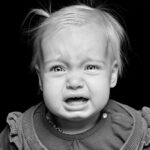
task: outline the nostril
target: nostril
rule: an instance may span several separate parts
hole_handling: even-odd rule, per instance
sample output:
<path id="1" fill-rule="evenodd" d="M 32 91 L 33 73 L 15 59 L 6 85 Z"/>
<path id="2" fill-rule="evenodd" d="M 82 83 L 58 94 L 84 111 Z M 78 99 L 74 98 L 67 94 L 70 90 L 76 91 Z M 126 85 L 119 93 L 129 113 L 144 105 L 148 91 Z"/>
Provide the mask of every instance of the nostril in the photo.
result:
<path id="1" fill-rule="evenodd" d="M 80 84 L 76 85 L 68 84 L 66 85 L 67 89 L 73 89 L 74 90 L 82 88 L 83 86 Z"/>

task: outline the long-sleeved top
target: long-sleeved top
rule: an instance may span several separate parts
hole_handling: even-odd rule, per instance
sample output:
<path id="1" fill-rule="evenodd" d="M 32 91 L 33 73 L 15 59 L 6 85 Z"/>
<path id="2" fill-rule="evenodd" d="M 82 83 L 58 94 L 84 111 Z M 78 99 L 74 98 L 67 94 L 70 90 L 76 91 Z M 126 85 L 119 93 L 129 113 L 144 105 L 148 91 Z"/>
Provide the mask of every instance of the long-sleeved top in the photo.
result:
<path id="1" fill-rule="evenodd" d="M 43 102 L 39 104 L 30 108 L 26 111 L 24 113 L 16 112 L 9 113 L 7 119 L 7 125 L 5 129 L 0 133 L 0 150 L 150 150 L 150 108 L 144 107 L 140 112 L 126 105 L 117 102 L 112 100 L 111 99 L 105 108 L 104 108 L 102 116 L 94 127 L 83 133 L 71 135 L 72 134 L 66 134 L 61 132 L 56 128 L 53 127 L 48 121 L 45 116 L 46 112 L 46 108 Z"/>

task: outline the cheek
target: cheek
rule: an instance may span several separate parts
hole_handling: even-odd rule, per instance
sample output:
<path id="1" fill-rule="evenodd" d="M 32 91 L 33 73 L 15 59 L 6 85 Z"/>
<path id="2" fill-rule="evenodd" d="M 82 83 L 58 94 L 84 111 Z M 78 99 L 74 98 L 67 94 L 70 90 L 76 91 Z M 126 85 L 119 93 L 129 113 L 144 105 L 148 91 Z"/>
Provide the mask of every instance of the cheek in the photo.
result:
<path id="1" fill-rule="evenodd" d="M 103 77 L 100 76 L 96 77 L 91 77 L 91 78 L 86 81 L 88 81 L 87 85 L 88 85 L 90 90 L 97 93 L 101 93 L 100 91 L 102 91 L 102 93 L 105 93 L 107 92 L 110 87 L 110 81 L 109 77 L 105 76 Z"/>
<path id="2" fill-rule="evenodd" d="M 47 106 L 55 109 L 59 109 L 58 108 L 61 104 L 62 100 L 62 96 L 63 82 L 62 82 L 58 80 L 50 79 L 46 80 L 47 79 L 43 80 L 43 97 L 45 102 Z"/>
<path id="3" fill-rule="evenodd" d="M 63 80 L 56 78 L 57 79 L 46 77 L 43 79 L 43 88 L 44 92 L 47 92 L 53 95 L 57 95 L 55 94 L 60 93 L 64 85 L 64 84 Z"/>
<path id="4" fill-rule="evenodd" d="M 92 97 L 93 99 L 93 105 L 94 103 L 95 107 L 100 107 L 98 106 L 102 107 L 106 104 L 109 98 L 110 90 L 109 79 L 107 78 L 95 78 L 88 82 L 89 89 Z"/>
<path id="5" fill-rule="evenodd" d="M 50 80 L 43 82 L 43 93 L 47 93 L 49 95 L 57 95 L 55 94 L 59 92 L 60 85 L 59 87 L 57 83 L 58 82 L 54 82 Z M 57 89 L 57 90 L 56 91 L 56 89 Z"/>

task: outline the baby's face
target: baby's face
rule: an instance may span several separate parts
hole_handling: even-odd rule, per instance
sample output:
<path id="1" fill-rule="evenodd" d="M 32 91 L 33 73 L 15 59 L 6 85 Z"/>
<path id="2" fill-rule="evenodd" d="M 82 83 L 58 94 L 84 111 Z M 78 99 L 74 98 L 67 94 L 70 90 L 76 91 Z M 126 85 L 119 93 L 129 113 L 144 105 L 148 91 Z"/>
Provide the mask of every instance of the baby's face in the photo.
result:
<path id="1" fill-rule="evenodd" d="M 44 37 L 42 43 L 42 47 L 44 55 L 44 68 L 41 74 L 41 80 L 43 91 L 43 95 L 45 103 L 48 109 L 57 116 L 62 117 L 68 119 L 84 119 L 90 117 L 96 113 L 102 110 L 108 101 L 109 98 L 110 88 L 116 85 L 112 83 L 112 76 L 118 76 L 116 72 L 111 70 L 115 69 L 114 68 L 110 59 L 106 57 L 107 42 L 102 30 L 95 24 L 90 24 L 80 27 L 68 27 L 57 32 L 52 38 L 49 36 Z"/>

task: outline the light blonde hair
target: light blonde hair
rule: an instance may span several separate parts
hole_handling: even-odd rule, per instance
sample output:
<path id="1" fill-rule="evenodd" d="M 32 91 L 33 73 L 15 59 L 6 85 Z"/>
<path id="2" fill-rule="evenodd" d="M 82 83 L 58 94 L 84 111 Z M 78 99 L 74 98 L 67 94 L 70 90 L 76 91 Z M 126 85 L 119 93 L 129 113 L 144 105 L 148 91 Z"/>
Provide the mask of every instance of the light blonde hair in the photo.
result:
<path id="1" fill-rule="evenodd" d="M 117 63 L 119 71 L 119 75 L 123 74 L 122 73 L 123 67 L 123 58 L 125 57 L 123 51 L 121 47 L 122 42 L 126 39 L 126 35 L 124 30 L 117 19 L 111 14 L 107 11 L 102 8 L 103 7 L 93 8 L 91 7 L 86 5 L 80 4 L 76 5 L 72 5 L 67 7 L 62 8 L 59 10 L 55 12 L 51 13 L 51 10 L 47 11 L 42 9 L 34 9 L 29 13 L 33 13 L 42 17 L 44 17 L 43 21 L 39 23 L 40 24 L 29 31 L 34 32 L 33 35 L 34 42 L 33 45 L 34 52 L 33 54 L 33 58 L 31 64 L 32 68 L 35 68 L 36 64 L 39 68 L 42 67 L 43 61 L 43 55 L 41 46 L 41 42 L 43 38 L 46 34 L 52 34 L 49 36 L 53 36 L 53 34 L 58 30 L 67 26 L 82 26 L 89 23 L 93 22 L 99 24 L 100 26 L 103 30 L 106 35 L 108 43 L 108 52 L 111 58 L 111 60 L 117 60 Z M 48 30 L 50 32 L 45 32 Z"/>

